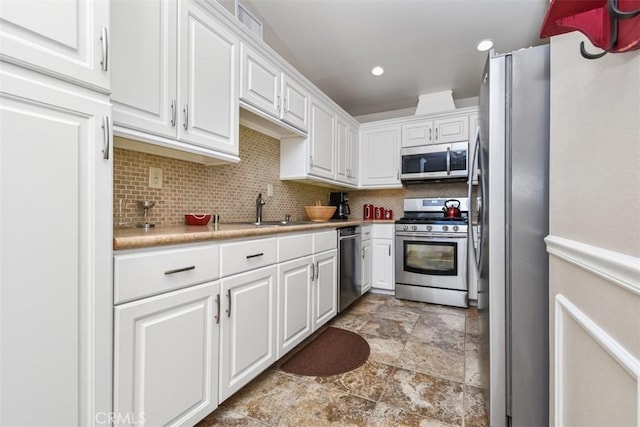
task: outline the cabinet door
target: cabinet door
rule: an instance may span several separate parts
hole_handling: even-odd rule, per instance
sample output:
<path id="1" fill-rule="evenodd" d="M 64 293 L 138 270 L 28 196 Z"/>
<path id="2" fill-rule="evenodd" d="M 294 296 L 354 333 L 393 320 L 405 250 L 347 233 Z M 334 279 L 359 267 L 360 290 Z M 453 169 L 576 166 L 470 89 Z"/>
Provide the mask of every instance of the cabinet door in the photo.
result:
<path id="1" fill-rule="evenodd" d="M 461 116 L 434 120 L 434 143 L 446 143 L 464 141 L 468 141 L 468 129 L 469 123 L 467 115 Z"/>
<path id="2" fill-rule="evenodd" d="M 193 425 L 215 409 L 218 403 L 218 347 L 220 315 L 216 301 L 219 297 L 219 283 L 213 282 L 125 304 L 115 308 L 114 413 L 131 417 L 115 424 L 120 425 L 138 424 L 155 426 L 166 425 Z"/>
<path id="3" fill-rule="evenodd" d="M 333 111 L 329 107 L 324 104 L 312 99 L 310 111 L 310 128 L 309 137 L 310 157 L 310 174 L 325 178 L 334 179 L 334 161 L 335 145 L 336 117 Z"/>
<path id="4" fill-rule="evenodd" d="M 362 295 L 366 292 L 371 288 L 372 284 L 371 280 L 372 274 L 372 240 L 367 240 L 362 242 L 362 276 L 363 280 L 362 291 Z"/>
<path id="5" fill-rule="evenodd" d="M 337 250 L 332 250 L 314 256 L 316 280 L 314 292 L 314 330 L 316 330 L 321 326 L 334 317 L 337 313 L 337 293 L 338 289 L 337 278 Z"/>
<path id="6" fill-rule="evenodd" d="M 350 152 L 349 137 L 349 128 L 346 122 L 345 122 L 338 117 L 337 121 L 336 156 L 336 180 L 342 182 L 348 182 L 348 174 L 349 176 L 348 168 Z"/>
<path id="7" fill-rule="evenodd" d="M 304 87 L 285 73 L 282 73 L 282 84 L 283 104 L 281 110 L 281 116 L 282 120 L 304 131 L 308 131 L 309 111 L 309 93 Z"/>
<path id="8" fill-rule="evenodd" d="M 276 359 L 276 267 L 272 266 L 236 275 L 221 280 L 222 298 L 225 309 L 222 315 L 221 323 L 222 329 L 220 375 L 220 403 L 226 399 L 271 365 Z"/>
<path id="9" fill-rule="evenodd" d="M 358 147 L 358 133 L 355 127 L 349 125 L 348 131 L 349 139 L 348 137 L 349 146 L 348 150 L 349 150 L 347 169 L 347 174 L 349 184 L 357 185 L 359 164 Z"/>
<path id="10" fill-rule="evenodd" d="M 406 124 L 402 124 L 402 148 L 426 145 L 430 144 L 434 141 L 433 134 L 434 133 L 433 126 L 433 121 L 429 120 L 419 122 Z"/>
<path id="11" fill-rule="evenodd" d="M 372 267 L 373 265 L 371 283 L 372 281 L 372 287 L 380 289 L 391 290 L 395 290 L 395 281 L 393 275 L 393 240 L 387 239 L 373 239 L 372 242 Z"/>
<path id="12" fill-rule="evenodd" d="M 245 101 L 253 105 L 262 111 L 275 117 L 280 119 L 281 95 L 280 85 L 281 81 L 281 71 L 273 64 L 244 43 L 241 43 L 241 55 L 240 97 Z"/>
<path id="13" fill-rule="evenodd" d="M 112 69 L 112 95 L 114 122 L 118 125 L 150 133 L 173 138 L 177 136 L 176 122 L 177 118 L 177 44 L 176 40 L 177 22 L 177 5 L 175 0 L 112 0 L 111 7 L 113 28 L 111 65 Z"/>
<path id="14" fill-rule="evenodd" d="M 312 279 L 312 257 L 309 256 L 278 265 L 278 334 L 278 359 L 289 351 L 311 334 L 313 330 L 312 315 L 312 300 L 313 296 Z"/>
<path id="15" fill-rule="evenodd" d="M 110 105 L 106 96 L 91 100 L 84 91 L 77 96 L 59 81 L 45 77 L 20 77 L 0 71 L 0 251 L 1 286 L 0 297 L 2 362 L 0 366 L 1 425 L 95 425 L 97 414 L 111 412 L 112 269 L 111 265 L 112 237 L 112 162 L 101 153 L 104 148 L 111 157 L 110 135 L 103 132 L 102 126 L 110 116 Z"/>
<path id="16" fill-rule="evenodd" d="M 181 0 L 179 4 L 178 39 L 179 64 L 178 71 L 178 94 L 179 104 L 178 139 L 206 148 L 238 155 L 238 48 L 239 42 L 235 35 L 218 22 L 209 14 L 200 9 L 192 0 Z"/>
<path id="17" fill-rule="evenodd" d="M 109 35 L 109 2 L 105 0 L 70 0 L 66 1 L 0 1 L 0 56 L 5 60 L 40 71 L 55 77 L 81 84 L 105 93 L 109 92 Z"/>
<path id="18" fill-rule="evenodd" d="M 362 175 L 361 183 L 363 186 L 394 185 L 400 185 L 400 126 L 397 125 L 362 130 L 360 137 L 361 151 L 360 164 Z"/>

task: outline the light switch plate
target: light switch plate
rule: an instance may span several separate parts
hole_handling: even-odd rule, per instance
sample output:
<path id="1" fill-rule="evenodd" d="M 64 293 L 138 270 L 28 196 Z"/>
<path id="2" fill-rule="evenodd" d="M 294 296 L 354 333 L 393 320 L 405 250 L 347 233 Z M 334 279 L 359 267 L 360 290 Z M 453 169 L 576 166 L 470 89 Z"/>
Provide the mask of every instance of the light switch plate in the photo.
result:
<path id="1" fill-rule="evenodd" d="M 149 187 L 152 188 L 161 189 L 162 187 L 162 168 L 150 167 L 149 170 Z"/>

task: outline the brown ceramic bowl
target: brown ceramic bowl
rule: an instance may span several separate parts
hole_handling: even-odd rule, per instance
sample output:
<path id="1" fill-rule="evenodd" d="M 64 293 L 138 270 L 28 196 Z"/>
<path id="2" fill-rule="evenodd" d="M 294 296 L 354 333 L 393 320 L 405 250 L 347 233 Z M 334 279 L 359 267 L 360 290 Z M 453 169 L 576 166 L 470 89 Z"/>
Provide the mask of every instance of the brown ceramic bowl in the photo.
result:
<path id="1" fill-rule="evenodd" d="M 336 206 L 305 206 L 305 210 L 307 215 L 311 221 L 320 222 L 325 222 L 329 220 L 333 215 L 336 209 Z"/>

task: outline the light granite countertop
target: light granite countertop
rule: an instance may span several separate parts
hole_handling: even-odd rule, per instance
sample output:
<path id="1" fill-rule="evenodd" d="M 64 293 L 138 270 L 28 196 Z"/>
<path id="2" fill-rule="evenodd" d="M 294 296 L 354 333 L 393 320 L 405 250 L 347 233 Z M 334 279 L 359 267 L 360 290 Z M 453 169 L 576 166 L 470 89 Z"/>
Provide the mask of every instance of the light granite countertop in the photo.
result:
<path id="1" fill-rule="evenodd" d="M 392 224 L 396 222 L 392 220 L 371 221 L 353 220 L 337 220 L 328 222 L 306 223 L 300 223 L 282 226 L 257 226 L 249 224 L 233 223 L 210 224 L 206 226 L 192 226 L 186 225 L 155 227 L 147 230 L 133 227 L 125 228 L 115 228 L 113 232 L 113 250 L 121 250 L 210 241 L 230 239 L 237 239 L 251 237 L 257 237 L 303 231 L 310 231 L 376 223 L 381 224 L 387 223 Z"/>

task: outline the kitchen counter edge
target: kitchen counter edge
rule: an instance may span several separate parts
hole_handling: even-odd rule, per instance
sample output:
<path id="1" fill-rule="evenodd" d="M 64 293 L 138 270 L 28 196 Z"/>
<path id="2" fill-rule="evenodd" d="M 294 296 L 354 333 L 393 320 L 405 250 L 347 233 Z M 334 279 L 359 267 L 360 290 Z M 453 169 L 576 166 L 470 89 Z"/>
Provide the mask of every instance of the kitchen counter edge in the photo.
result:
<path id="1" fill-rule="evenodd" d="M 133 228 L 115 228 L 113 232 L 113 251 L 192 243 L 221 240 L 249 238 L 297 232 L 318 230 L 370 224 L 394 224 L 393 220 L 374 221 L 352 220 L 342 221 L 335 221 L 266 227 L 259 227 L 247 224 L 234 224 L 224 223 L 216 225 L 212 224 L 205 226 L 194 226 L 184 225 L 157 227 L 151 229 Z"/>

